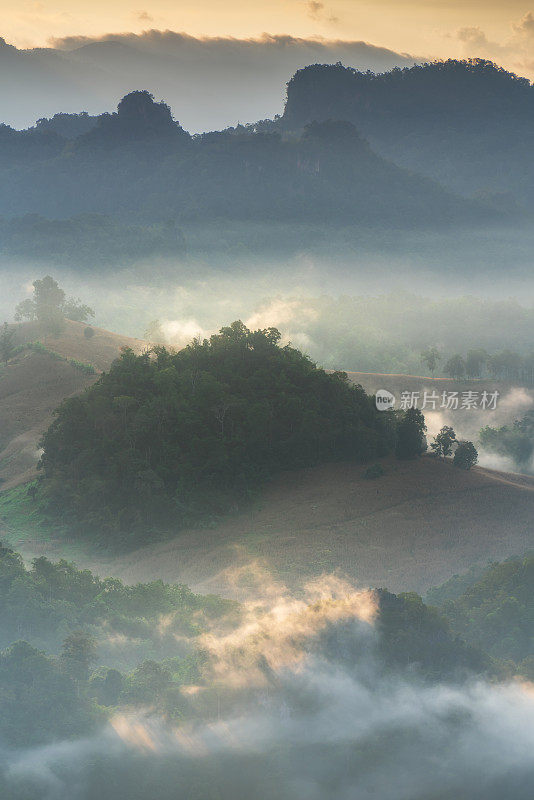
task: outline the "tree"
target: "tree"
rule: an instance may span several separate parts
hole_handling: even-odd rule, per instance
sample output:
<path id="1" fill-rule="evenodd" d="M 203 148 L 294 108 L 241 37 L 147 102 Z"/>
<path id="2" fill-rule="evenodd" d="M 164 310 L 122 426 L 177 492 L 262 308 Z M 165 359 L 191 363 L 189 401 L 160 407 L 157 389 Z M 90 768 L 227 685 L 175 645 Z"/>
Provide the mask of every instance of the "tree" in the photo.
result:
<path id="1" fill-rule="evenodd" d="M 443 426 L 439 433 L 434 438 L 434 440 L 431 444 L 431 448 L 436 456 L 444 458 L 451 455 L 453 446 L 456 439 L 456 435 L 452 427 L 448 426 Z"/>
<path id="2" fill-rule="evenodd" d="M 24 301 L 17 306 L 15 313 L 15 319 L 19 321 L 25 319 L 38 321 L 48 333 L 59 333 L 63 321 L 62 306 L 65 299 L 65 293 L 51 276 L 45 276 L 44 278 L 33 282 L 33 299 Z"/>
<path id="3" fill-rule="evenodd" d="M 7 322 L 4 322 L 0 335 L 0 359 L 7 365 L 10 359 L 14 355 L 15 349 L 14 340 L 15 330 L 10 328 Z"/>
<path id="4" fill-rule="evenodd" d="M 404 414 L 397 428 L 397 433 L 396 456 L 400 459 L 409 459 L 414 458 L 422 454 L 427 448 L 425 434 L 426 426 L 423 414 L 419 409 L 413 408 L 409 408 Z"/>
<path id="5" fill-rule="evenodd" d="M 86 322 L 89 317 L 94 317 L 95 313 L 93 309 L 87 305 L 82 303 L 80 299 L 76 299 L 71 297 L 64 302 L 62 306 L 62 312 L 65 318 L 73 321 Z"/>
<path id="6" fill-rule="evenodd" d="M 454 379 L 458 380 L 464 377 L 466 371 L 466 367 L 465 362 L 461 355 L 455 354 L 450 358 L 445 365 L 445 373 Z"/>
<path id="7" fill-rule="evenodd" d="M 478 462 L 478 453 L 472 442 L 468 441 L 459 441 L 455 452 L 453 462 L 455 466 L 463 469 L 468 470 Z"/>
<path id="8" fill-rule="evenodd" d="M 465 361 L 465 370 L 468 378 L 476 378 L 480 377 L 483 366 L 487 363 L 488 355 L 486 351 L 482 349 L 476 349 L 468 352 Z"/>
<path id="9" fill-rule="evenodd" d="M 393 449 L 396 431 L 391 415 L 378 411 L 372 399 L 342 373 L 327 374 L 296 349 L 279 345 L 280 333 L 274 329 L 251 331 L 238 321 L 203 342 L 195 341 L 176 353 L 159 346 L 138 356 L 128 349 L 88 392 L 65 401 L 43 440 L 42 468 L 44 476 L 39 485 L 39 496 L 63 517 L 68 516 L 80 531 L 99 528 L 103 536 L 113 535 L 121 542 L 147 535 L 151 527 L 184 524 L 194 518 L 223 513 L 268 477 L 284 470 L 342 459 L 371 462 Z"/>
<path id="10" fill-rule="evenodd" d="M 80 681 L 84 681 L 88 679 L 90 666 L 96 659 L 96 644 L 93 637 L 84 632 L 79 630 L 68 635 L 63 644 L 61 657 L 61 661 L 65 671 L 71 677 Z"/>
<path id="11" fill-rule="evenodd" d="M 57 282 L 51 276 L 47 275 L 42 279 L 33 282 L 34 291 L 32 299 L 27 299 L 18 304 L 15 311 L 15 319 L 19 321 L 26 320 L 33 321 L 37 320 L 47 333 L 58 334 L 61 330 L 65 318 L 77 321 L 86 321 L 90 316 L 94 316 L 94 311 L 88 306 L 73 298 L 66 299 L 64 290 L 60 288 Z"/>
<path id="12" fill-rule="evenodd" d="M 421 355 L 421 361 L 427 366 L 431 373 L 433 378 L 438 363 L 441 359 L 441 356 L 439 352 L 436 347 L 431 347 L 424 351 Z"/>

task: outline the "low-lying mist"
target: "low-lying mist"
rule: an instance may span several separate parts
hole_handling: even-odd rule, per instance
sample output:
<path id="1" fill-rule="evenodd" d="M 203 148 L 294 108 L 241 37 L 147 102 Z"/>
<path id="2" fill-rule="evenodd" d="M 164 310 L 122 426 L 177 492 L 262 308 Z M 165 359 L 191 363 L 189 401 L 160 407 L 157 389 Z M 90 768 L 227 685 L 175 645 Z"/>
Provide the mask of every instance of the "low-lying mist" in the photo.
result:
<path id="1" fill-rule="evenodd" d="M 235 319 L 242 319 L 250 329 L 276 327 L 282 332 L 282 343 L 291 343 L 326 368 L 368 373 L 424 374 L 429 369 L 421 362 L 421 352 L 435 345 L 442 355 L 436 374 L 443 374 L 445 361 L 454 353 L 483 347 L 489 354 L 511 349 L 523 356 L 531 356 L 534 313 L 530 288 L 513 297 L 513 279 L 497 276 L 492 290 L 473 273 L 469 278 L 428 263 L 426 270 L 420 258 L 387 258 L 385 254 L 355 254 L 352 262 L 304 252 L 287 259 L 234 257 L 203 254 L 197 249 L 197 254 L 176 261 L 160 259 L 106 272 L 82 272 L 38 264 L 18 264 L 9 269 L 0 266 L 0 319 L 12 319 L 16 304 L 31 295 L 32 281 L 50 271 L 70 296 L 78 297 L 95 309 L 94 324 L 119 334 L 134 336 L 181 349 L 195 337 L 206 338 Z M 453 425 L 459 438 L 476 441 L 483 425 L 497 427 L 518 420 L 534 403 L 534 392 L 519 385 L 502 391 L 495 412 L 425 410 L 429 439 L 444 425 Z M 519 467 L 509 458 L 479 450 L 479 463 L 485 466 L 514 471 Z M 390 386 L 363 386 L 369 391 Z M 522 466 L 522 471 L 533 471 L 534 465 Z"/>
<path id="2" fill-rule="evenodd" d="M 479 678 L 455 676 L 449 682 L 425 680 L 415 667 L 408 672 L 386 667 L 380 654 L 374 595 L 331 576 L 309 584 L 300 598 L 290 597 L 279 584 L 264 584 L 263 595 L 246 603 L 242 625 L 230 633 L 213 631 L 200 640 L 210 660 L 210 687 L 187 686 L 181 691 L 198 713 L 183 720 L 163 720 L 151 708 L 141 715 L 122 710 L 97 735 L 82 741 L 56 743 L 46 747 L 0 752 L 0 789 L 5 800 L 140 800 L 156 796 L 161 799 L 235 800 L 254 797 L 264 800 L 357 800 L 368 797 L 395 800 L 530 798 L 534 768 L 531 757 L 534 744 L 534 694 L 530 685 L 518 682 L 492 684 Z"/>

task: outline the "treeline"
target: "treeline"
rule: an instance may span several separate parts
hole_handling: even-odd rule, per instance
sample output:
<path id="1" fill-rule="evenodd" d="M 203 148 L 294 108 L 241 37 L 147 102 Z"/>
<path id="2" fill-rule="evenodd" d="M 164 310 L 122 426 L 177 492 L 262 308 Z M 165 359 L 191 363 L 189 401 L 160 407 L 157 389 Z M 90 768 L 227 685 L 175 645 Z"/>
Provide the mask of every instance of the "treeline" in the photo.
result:
<path id="1" fill-rule="evenodd" d="M 473 379 L 490 376 L 494 379 L 510 382 L 515 382 L 530 386 L 534 386 L 534 352 L 527 355 L 522 355 L 515 351 L 508 349 L 503 350 L 492 355 L 487 353 L 484 349 L 473 349 L 468 352 L 465 357 L 457 353 L 449 357 L 443 364 L 442 372 L 453 379 L 460 380 L 464 378 Z M 436 359 L 436 349 L 432 348 L 422 354 L 421 359 L 434 373 L 438 363 L 441 359 L 439 352 Z"/>
<path id="2" fill-rule="evenodd" d="M 184 236 L 172 218 L 149 224 L 140 223 L 134 220 L 125 221 L 109 214 L 85 213 L 66 219 L 50 219 L 40 214 L 28 214 L 13 218 L 0 218 L 0 256 L 51 263 L 69 267 L 73 265 L 92 269 L 111 263 L 125 264 L 155 256 L 176 258 L 185 255 L 186 249 Z"/>
<path id="3" fill-rule="evenodd" d="M 459 355 L 462 360 L 460 368 L 463 377 L 481 375 L 502 378 L 505 374 L 522 376 L 526 380 L 531 381 L 531 366 L 534 362 L 533 350 L 534 308 L 510 299 L 497 301 L 477 298 L 472 296 L 433 298 L 412 292 L 398 291 L 375 296 L 355 295 L 308 297 L 275 297 L 260 308 L 262 316 L 269 317 L 269 312 L 277 313 L 279 307 L 283 308 L 288 318 L 281 329 L 285 337 L 296 343 L 305 341 L 306 351 L 326 367 L 350 371 L 419 374 L 423 366 L 431 372 L 426 359 L 421 358 L 435 349 L 434 373 L 441 376 L 446 374 L 444 367 L 453 356 Z M 465 342 L 477 343 L 468 354 L 465 350 Z M 487 362 L 492 357 L 491 369 Z"/>

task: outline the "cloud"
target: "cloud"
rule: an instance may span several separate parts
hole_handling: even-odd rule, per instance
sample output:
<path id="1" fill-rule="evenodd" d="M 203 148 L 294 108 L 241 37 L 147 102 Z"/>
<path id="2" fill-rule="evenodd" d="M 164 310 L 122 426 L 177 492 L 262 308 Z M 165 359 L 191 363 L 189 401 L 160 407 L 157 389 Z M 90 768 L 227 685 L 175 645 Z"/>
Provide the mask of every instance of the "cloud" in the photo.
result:
<path id="1" fill-rule="evenodd" d="M 317 0 L 310 0 L 307 3 L 308 14 L 312 19 L 319 20 L 325 20 L 333 24 L 337 24 L 341 20 L 336 16 L 328 13 L 324 3 Z"/>
<path id="2" fill-rule="evenodd" d="M 500 41 L 495 41 L 488 38 L 484 30 L 480 26 L 462 27 L 456 33 L 456 37 L 463 45 L 465 55 L 469 57 L 484 57 L 496 61 L 506 68 L 532 78 L 534 77 L 534 12 L 528 12 L 518 21 L 511 24 L 509 34 Z"/>
<path id="3" fill-rule="evenodd" d="M 138 21 L 143 22 L 152 22 L 154 21 L 154 17 L 149 14 L 146 10 L 141 10 L 134 13 Z"/>
<path id="4" fill-rule="evenodd" d="M 359 41 L 264 34 L 259 38 L 197 37 L 174 31 L 148 30 L 140 34 L 110 34 L 97 38 L 80 36 L 51 40 L 49 49 L 27 50 L 0 47 L 0 102 L 3 122 L 19 127 L 31 126 L 38 117 L 50 116 L 59 111 L 74 112 L 85 110 L 92 114 L 113 110 L 121 96 L 134 89 L 146 88 L 170 104 L 176 117 L 185 128 L 192 132 L 219 129 L 242 122 L 251 122 L 273 116 L 283 110 L 286 83 L 296 70 L 312 63 L 342 63 L 362 70 L 385 71 L 397 66 L 409 66 L 416 62 L 414 57 Z M 327 13 L 317 0 L 317 13 Z"/>
<path id="5" fill-rule="evenodd" d="M 527 12 L 518 24 L 513 24 L 513 29 L 517 34 L 521 35 L 525 35 L 529 37 L 534 36 L 534 16 L 532 12 Z"/>
<path id="6" fill-rule="evenodd" d="M 132 800 L 155 796 L 168 800 L 181 796 L 229 799 L 254 797 L 287 800 L 351 800 L 370 797 L 391 800 L 438 797 L 442 800 L 503 800 L 530 800 L 532 793 L 534 733 L 534 686 L 517 681 L 497 685 L 473 679 L 463 684 L 425 681 L 399 671 L 384 670 L 378 655 L 373 596 L 329 575 L 305 588 L 303 597 L 294 598 L 275 582 L 273 592 L 256 603 L 251 599 L 241 625 L 232 633 L 202 638 L 213 665 L 210 688 L 194 685 L 181 692 L 192 712 L 179 725 L 161 720 L 154 713 L 117 715 L 105 729 L 90 739 L 13 752 L 0 752 L 0 782 L 11 800 L 40 796 L 52 800 L 128 797 Z"/>

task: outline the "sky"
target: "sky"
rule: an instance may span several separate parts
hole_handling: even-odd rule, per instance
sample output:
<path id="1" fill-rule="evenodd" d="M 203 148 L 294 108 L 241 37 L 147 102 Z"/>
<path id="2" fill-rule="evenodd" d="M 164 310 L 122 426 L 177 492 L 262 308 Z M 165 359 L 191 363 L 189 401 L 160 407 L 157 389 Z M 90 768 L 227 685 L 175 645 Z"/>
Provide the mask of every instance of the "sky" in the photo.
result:
<path id="1" fill-rule="evenodd" d="M 534 81 L 534 1 L 430 0 L 274 0 L 225 0 L 153 0 L 148 6 L 145 0 L 120 0 L 1 0 L 0 53 L 0 121 L 21 129 L 59 111 L 97 114 L 115 109 L 119 99 L 130 90 L 145 88 L 170 104 L 177 119 L 192 133 L 263 119 L 282 112 L 287 81 L 296 70 L 312 63 L 342 63 L 346 66 L 378 72 L 436 58 L 484 57 L 495 61 L 502 66 Z"/>
<path id="2" fill-rule="evenodd" d="M 2 0 L 2 36 L 10 43 L 22 48 L 45 46 L 59 39 L 76 36 L 99 37 L 107 33 L 131 32 L 138 33 L 150 29 L 179 31 L 197 36 L 257 37 L 264 33 L 332 39 L 360 40 L 419 57 L 438 57 L 476 54 L 498 58 L 509 67 L 534 72 L 534 2 L 488 0 L 268 0 L 249 0 L 246 4 L 239 0 L 153 0 L 149 4 L 140 0 L 95 0 Z"/>

